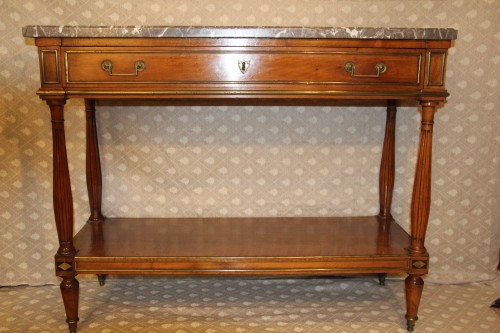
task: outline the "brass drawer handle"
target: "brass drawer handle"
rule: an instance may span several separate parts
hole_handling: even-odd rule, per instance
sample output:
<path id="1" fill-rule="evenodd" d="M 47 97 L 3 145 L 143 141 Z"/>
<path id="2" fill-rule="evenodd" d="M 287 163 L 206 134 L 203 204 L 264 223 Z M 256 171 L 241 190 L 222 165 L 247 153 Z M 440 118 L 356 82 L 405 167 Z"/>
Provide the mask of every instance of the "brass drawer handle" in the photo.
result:
<path id="1" fill-rule="evenodd" d="M 351 77 L 366 78 L 376 78 L 387 71 L 387 66 L 384 62 L 380 62 L 375 65 L 376 74 L 370 74 L 366 75 L 360 74 L 354 74 L 356 66 L 353 62 L 346 62 L 344 66 L 344 70 L 349 73 Z"/>
<path id="2" fill-rule="evenodd" d="M 144 61 L 140 60 L 136 61 L 134 65 L 135 73 L 113 73 L 113 64 L 111 60 L 103 60 L 101 64 L 101 68 L 105 71 L 111 76 L 138 76 L 138 73 L 145 70 L 146 69 L 146 65 Z"/>

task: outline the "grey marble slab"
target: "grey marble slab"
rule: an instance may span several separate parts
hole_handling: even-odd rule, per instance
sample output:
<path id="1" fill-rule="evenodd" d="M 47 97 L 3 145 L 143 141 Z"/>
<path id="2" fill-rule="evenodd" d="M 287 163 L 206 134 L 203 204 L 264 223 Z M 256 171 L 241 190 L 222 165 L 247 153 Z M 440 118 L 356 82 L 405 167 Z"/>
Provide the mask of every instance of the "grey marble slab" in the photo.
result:
<path id="1" fill-rule="evenodd" d="M 23 27 L 23 37 L 59 37 L 72 38 L 87 37 L 104 38 L 108 37 L 117 38 L 176 38 L 187 37 L 210 38 L 219 37 L 242 38 L 310 38 L 349 39 L 392 39 L 397 40 L 406 39 L 417 40 L 421 39 L 430 40 L 452 40 L 457 38 L 457 30 L 448 28 L 384 28 L 362 27 L 231 27 L 209 26 L 205 27 L 195 26 L 53 26 L 32 25 Z"/>

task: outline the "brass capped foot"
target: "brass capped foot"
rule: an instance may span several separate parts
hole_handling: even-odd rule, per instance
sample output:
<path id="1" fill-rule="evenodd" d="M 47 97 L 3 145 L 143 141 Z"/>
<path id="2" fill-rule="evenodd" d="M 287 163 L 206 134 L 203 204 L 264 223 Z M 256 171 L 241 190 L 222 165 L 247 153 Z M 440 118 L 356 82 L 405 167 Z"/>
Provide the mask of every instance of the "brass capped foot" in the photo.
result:
<path id="1" fill-rule="evenodd" d="M 104 286 L 105 285 L 106 275 L 104 274 L 97 274 L 98 279 L 99 283 L 100 286 Z"/>
<path id="2" fill-rule="evenodd" d="M 410 318 L 406 317 L 407 321 L 407 331 L 412 332 L 413 332 L 415 325 L 417 319 L 418 321 L 418 317 L 414 318 Z"/>
<path id="3" fill-rule="evenodd" d="M 387 274 L 388 273 L 380 273 L 378 274 L 379 284 L 381 286 L 385 286 L 385 282 Z"/>
<path id="4" fill-rule="evenodd" d="M 71 333 L 77 333 L 77 321 L 70 321 L 69 323 L 68 321 L 68 325 L 69 331 Z"/>

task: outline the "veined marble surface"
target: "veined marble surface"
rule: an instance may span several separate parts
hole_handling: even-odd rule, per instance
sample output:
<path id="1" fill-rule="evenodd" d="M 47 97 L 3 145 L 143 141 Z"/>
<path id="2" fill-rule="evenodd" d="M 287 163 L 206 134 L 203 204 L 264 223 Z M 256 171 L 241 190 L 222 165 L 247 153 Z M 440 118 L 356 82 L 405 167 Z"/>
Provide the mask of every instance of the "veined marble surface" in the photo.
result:
<path id="1" fill-rule="evenodd" d="M 343 39 L 399 39 L 452 40 L 457 38 L 457 30 L 449 28 L 385 28 L 363 27 L 229 27 L 209 26 L 205 27 L 193 26 L 51 26 L 34 25 L 23 27 L 23 37 L 64 37 L 68 38 L 89 37 L 103 38 L 107 37 L 134 38 L 172 38 L 189 37 L 208 38 L 213 37 L 252 38 L 320 38 Z"/>

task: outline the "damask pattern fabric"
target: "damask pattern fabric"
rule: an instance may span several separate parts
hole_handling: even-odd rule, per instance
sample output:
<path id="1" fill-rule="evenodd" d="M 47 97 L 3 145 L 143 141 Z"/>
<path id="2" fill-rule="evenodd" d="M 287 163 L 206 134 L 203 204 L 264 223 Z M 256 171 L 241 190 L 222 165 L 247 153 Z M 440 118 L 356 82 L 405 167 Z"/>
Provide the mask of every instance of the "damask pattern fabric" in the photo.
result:
<path id="1" fill-rule="evenodd" d="M 451 27 L 459 30 L 459 38 L 450 51 L 447 82 L 450 98 L 437 112 L 435 128 L 432 204 L 426 245 L 431 255 L 429 281 L 460 282 L 488 280 L 495 278 L 500 240 L 500 212 L 497 208 L 500 195 L 500 119 L 498 96 L 500 30 L 498 26 L 499 2 L 494 0 L 392 1 L 295 0 L 291 1 L 150 1 L 75 0 L 56 1 L 42 0 L 12 1 L 0 0 L 0 113 L 0 285 L 55 283 L 52 257 L 58 247 L 52 208 L 52 174 L 50 120 L 46 105 L 34 94 L 39 86 L 37 53 L 32 40 L 21 37 L 21 27 L 28 24 L 63 25 L 255 25 Z M 104 185 L 104 213 L 109 216 L 276 216 L 371 215 L 378 211 L 378 174 L 385 117 L 384 107 L 367 108 L 361 103 L 356 106 L 301 107 L 293 106 L 270 107 L 229 105 L 220 107 L 143 105 L 125 106 L 101 102 L 97 107 Z M 393 216 L 408 231 L 410 201 L 418 137 L 419 115 L 413 106 L 403 106 L 397 114 L 396 177 Z M 82 101 L 70 100 L 67 104 L 67 137 L 77 230 L 84 224 L 89 214 L 85 180 L 85 133 Z"/>

